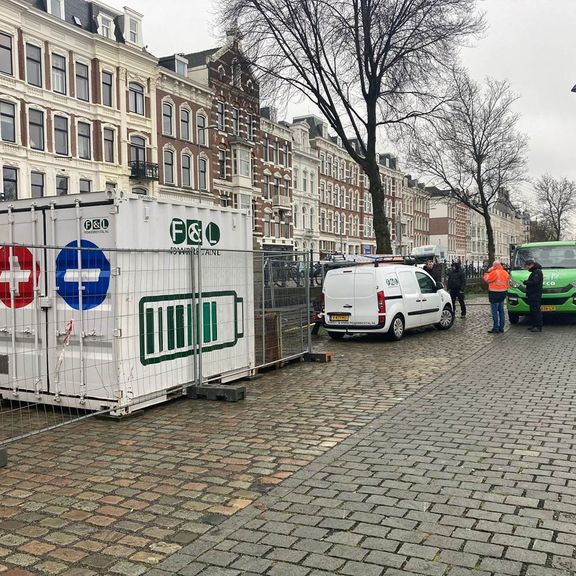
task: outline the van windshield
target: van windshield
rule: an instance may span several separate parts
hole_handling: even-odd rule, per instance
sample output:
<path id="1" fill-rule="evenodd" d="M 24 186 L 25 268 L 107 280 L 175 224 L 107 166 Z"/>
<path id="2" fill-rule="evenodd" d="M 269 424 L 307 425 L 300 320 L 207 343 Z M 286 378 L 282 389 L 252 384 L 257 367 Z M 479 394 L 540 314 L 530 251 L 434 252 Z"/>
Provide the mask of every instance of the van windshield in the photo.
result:
<path id="1" fill-rule="evenodd" d="M 525 268 L 527 259 L 532 259 L 539 263 L 544 268 L 553 269 L 563 269 L 576 268 L 576 247 L 568 246 L 543 246 L 539 247 L 532 247 L 518 248 L 514 254 L 513 269 L 517 270 Z"/>

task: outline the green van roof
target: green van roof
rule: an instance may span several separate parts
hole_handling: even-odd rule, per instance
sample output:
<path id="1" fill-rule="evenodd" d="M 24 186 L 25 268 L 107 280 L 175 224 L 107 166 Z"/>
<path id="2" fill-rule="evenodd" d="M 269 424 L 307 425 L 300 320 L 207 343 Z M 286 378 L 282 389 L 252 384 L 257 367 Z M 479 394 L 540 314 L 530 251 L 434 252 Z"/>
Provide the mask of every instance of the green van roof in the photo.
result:
<path id="1" fill-rule="evenodd" d="M 527 243 L 516 246 L 519 248 L 542 247 L 553 246 L 558 246 L 560 247 L 565 246 L 576 247 L 576 241 L 555 241 L 551 242 L 541 242 Z"/>

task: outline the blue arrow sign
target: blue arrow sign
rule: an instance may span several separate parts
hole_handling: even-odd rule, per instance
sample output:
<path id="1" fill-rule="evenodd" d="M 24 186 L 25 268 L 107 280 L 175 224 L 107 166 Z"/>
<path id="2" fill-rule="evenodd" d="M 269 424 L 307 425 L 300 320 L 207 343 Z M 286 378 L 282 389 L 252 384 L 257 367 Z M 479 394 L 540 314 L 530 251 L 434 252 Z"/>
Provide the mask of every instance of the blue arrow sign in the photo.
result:
<path id="1" fill-rule="evenodd" d="M 87 240 L 81 239 L 81 248 L 89 248 L 81 251 L 81 270 L 78 265 L 77 241 L 70 242 L 58 255 L 56 259 L 56 284 L 58 293 L 72 309 L 80 310 L 80 300 L 79 289 L 82 289 L 82 310 L 90 310 L 100 305 L 105 300 L 110 284 L 110 273 L 111 267 L 109 261 L 97 245 Z"/>

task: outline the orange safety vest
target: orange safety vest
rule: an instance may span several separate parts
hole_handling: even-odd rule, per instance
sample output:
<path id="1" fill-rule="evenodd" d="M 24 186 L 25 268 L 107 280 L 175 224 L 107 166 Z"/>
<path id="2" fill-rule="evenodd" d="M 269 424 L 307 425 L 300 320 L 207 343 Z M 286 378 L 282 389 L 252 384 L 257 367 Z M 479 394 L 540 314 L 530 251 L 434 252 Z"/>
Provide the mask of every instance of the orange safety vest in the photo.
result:
<path id="1" fill-rule="evenodd" d="M 488 284 L 488 290 L 495 292 L 504 292 L 508 290 L 510 282 L 509 279 L 509 275 L 500 264 L 499 264 L 489 269 L 483 276 L 483 280 Z"/>

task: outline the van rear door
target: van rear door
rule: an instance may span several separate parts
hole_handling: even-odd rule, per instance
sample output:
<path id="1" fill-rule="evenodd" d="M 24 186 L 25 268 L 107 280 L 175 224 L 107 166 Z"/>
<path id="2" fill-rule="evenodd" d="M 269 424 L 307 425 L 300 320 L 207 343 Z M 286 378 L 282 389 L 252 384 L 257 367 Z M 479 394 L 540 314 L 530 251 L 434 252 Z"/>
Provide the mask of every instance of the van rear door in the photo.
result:
<path id="1" fill-rule="evenodd" d="M 325 320 L 325 324 L 344 326 L 350 324 L 350 320 L 354 303 L 354 269 L 336 269 L 328 272 L 323 285 L 324 300 Z"/>
<path id="2" fill-rule="evenodd" d="M 378 306 L 376 280 L 375 268 L 357 268 L 354 277 L 354 305 L 350 322 L 355 325 L 368 326 L 376 326 L 378 323 Z"/>

